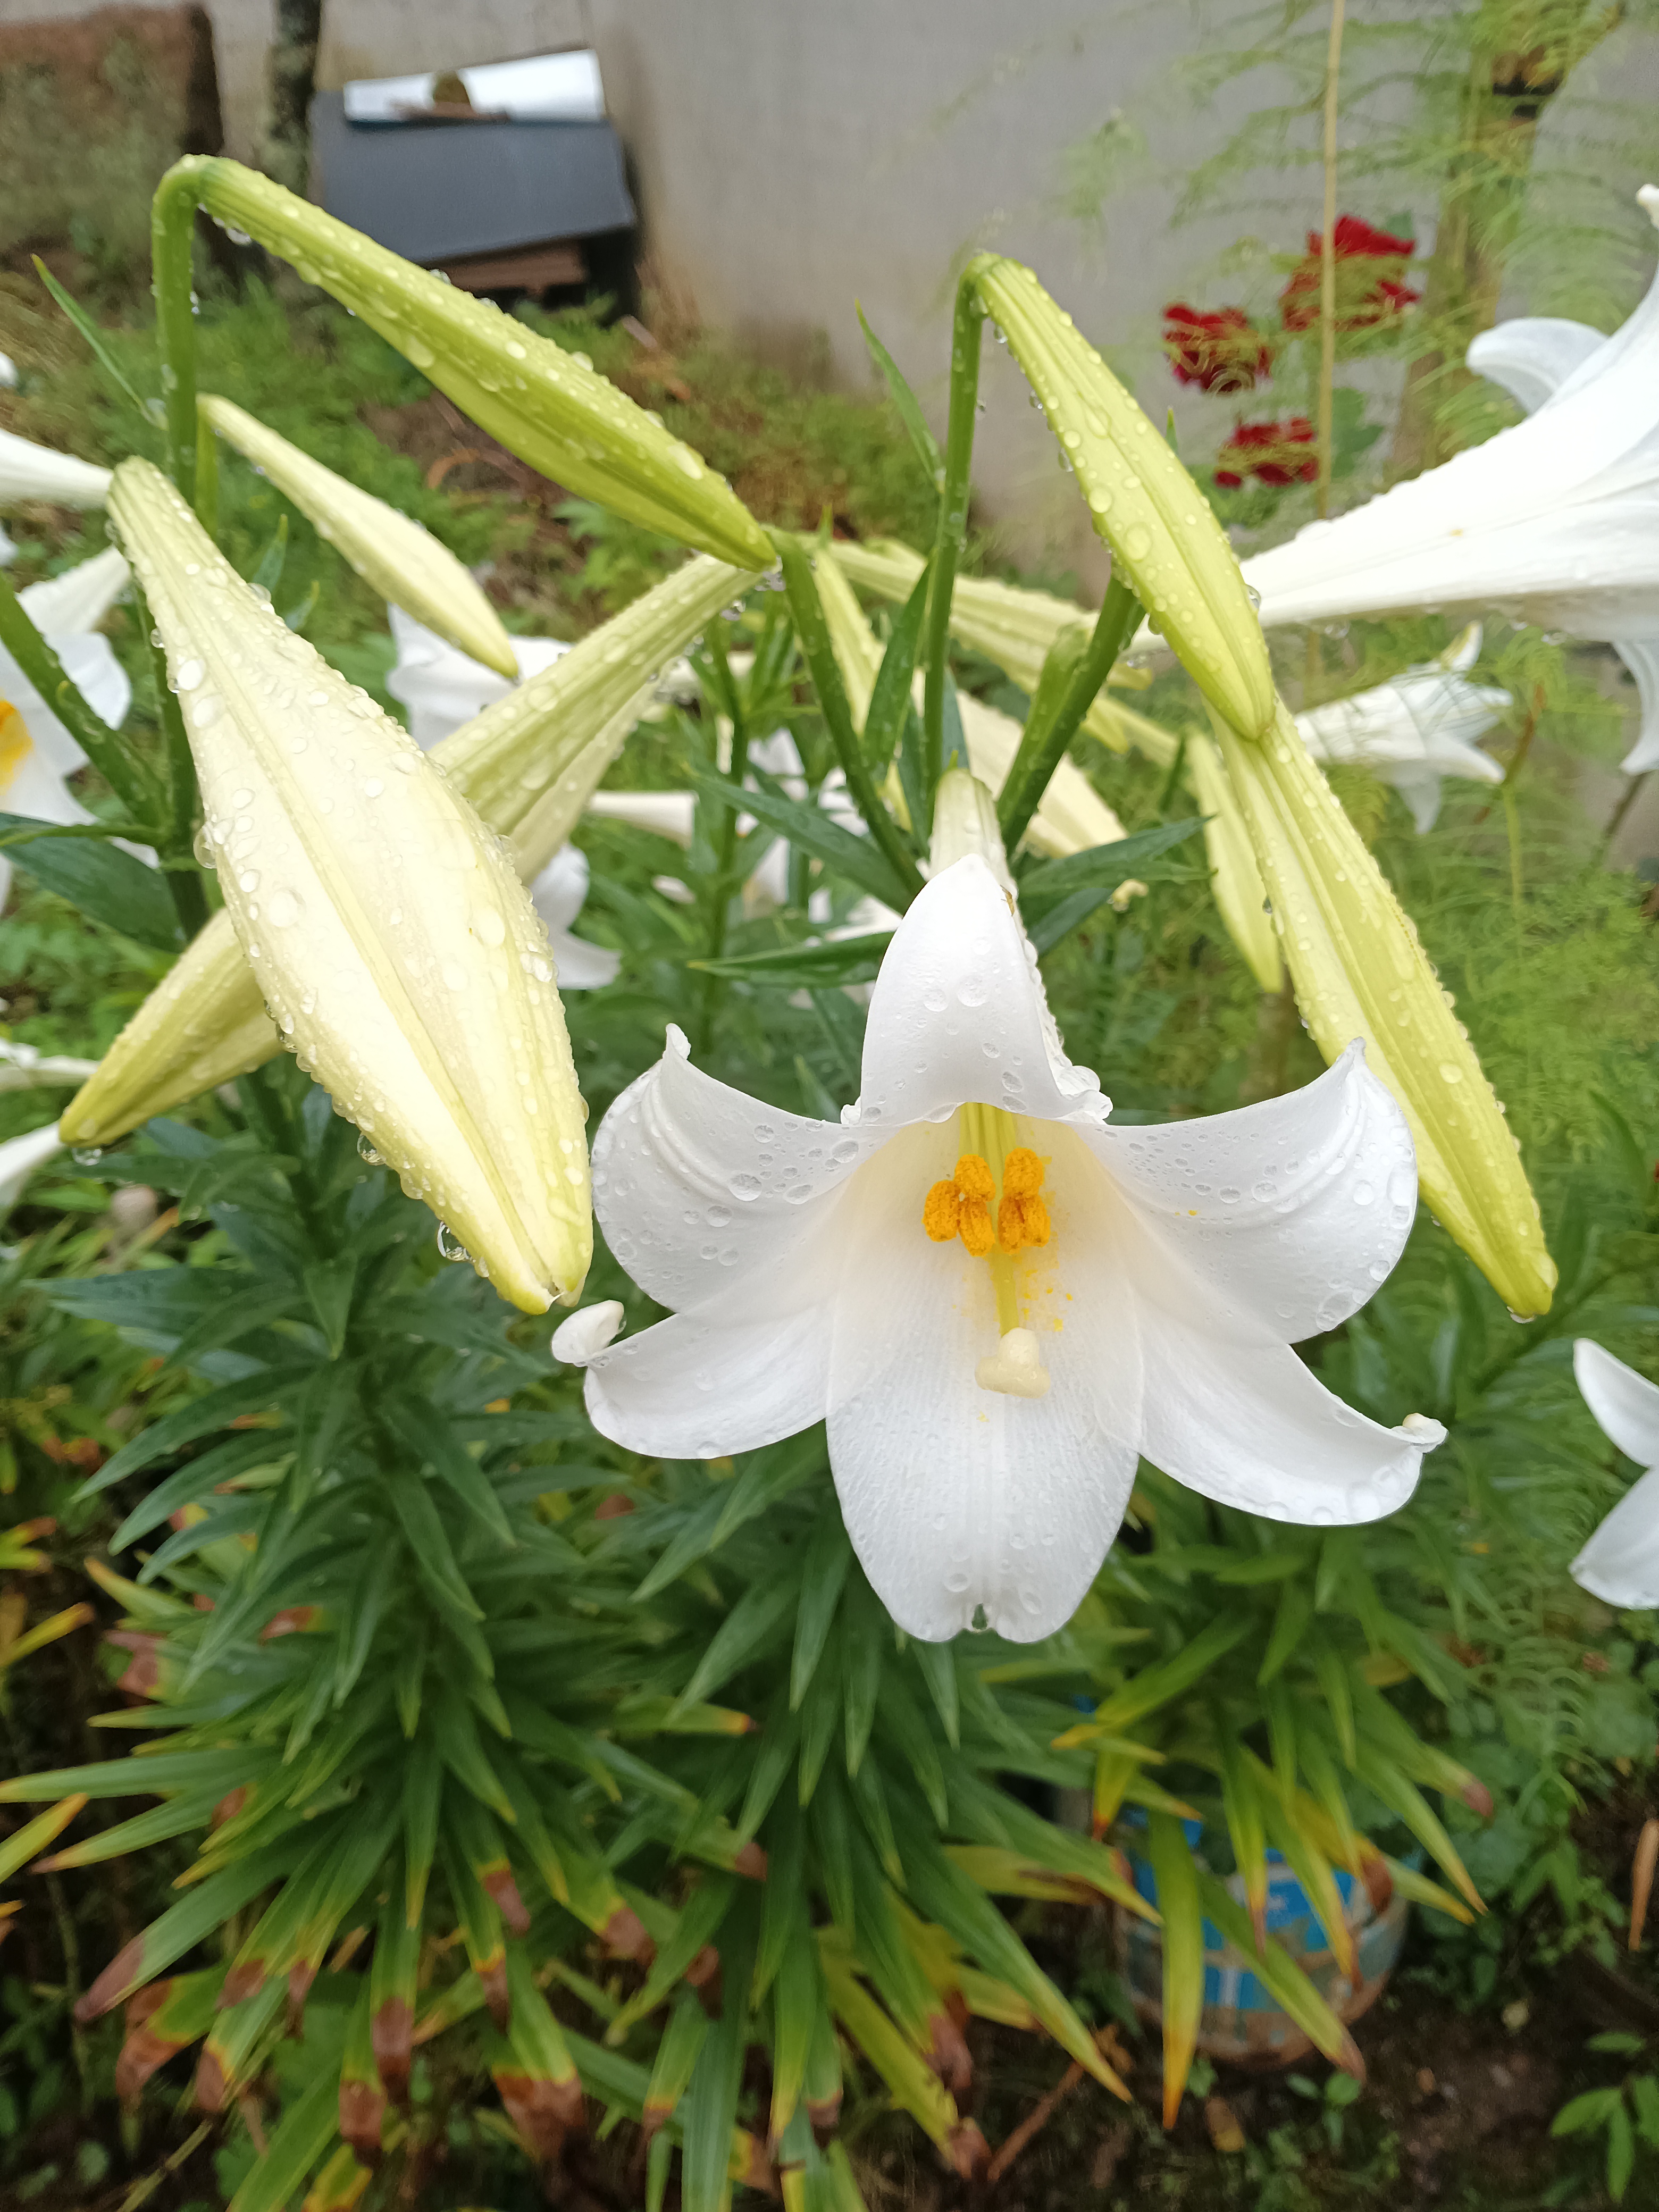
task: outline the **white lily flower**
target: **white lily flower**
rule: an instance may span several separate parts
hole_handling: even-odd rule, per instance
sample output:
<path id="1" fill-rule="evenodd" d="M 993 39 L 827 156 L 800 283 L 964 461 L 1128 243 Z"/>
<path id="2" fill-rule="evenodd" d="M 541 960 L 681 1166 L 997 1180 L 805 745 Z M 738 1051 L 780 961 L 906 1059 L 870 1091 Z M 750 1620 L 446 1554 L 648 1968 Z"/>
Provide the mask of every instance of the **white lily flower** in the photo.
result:
<path id="1" fill-rule="evenodd" d="M 1420 834 L 1431 827 L 1440 811 L 1442 778 L 1449 774 L 1491 783 L 1501 783 L 1505 771 L 1474 742 L 1510 704 L 1510 695 L 1498 688 L 1470 684 L 1462 675 L 1479 658 L 1482 633 L 1479 624 L 1471 624 L 1442 657 L 1409 667 L 1381 686 L 1301 713 L 1293 719 L 1313 758 L 1360 766 L 1400 792 Z"/>
<path id="2" fill-rule="evenodd" d="M 1659 1606 L 1659 1389 L 1589 1339 L 1574 1344 L 1574 1376 L 1587 1406 L 1608 1439 L 1646 1471 L 1601 1522 L 1572 1563 L 1571 1572 L 1580 1585 L 1616 1608 L 1634 1610 Z"/>
<path id="3" fill-rule="evenodd" d="M 1286 544 L 1243 562 L 1264 627 L 1439 607 L 1491 608 L 1589 639 L 1659 638 L 1659 279 L 1626 325 L 1589 355 L 1528 419 L 1332 520 L 1312 522 Z M 1659 188 L 1638 194 L 1651 216 L 1659 211 Z"/>
<path id="4" fill-rule="evenodd" d="M 580 1313 L 554 1337 L 555 1356 L 586 1367 L 586 1406 L 602 1433 L 650 1455 L 709 1457 L 752 1449 L 827 1419 L 830 1458 L 851 1540 L 893 1618 L 917 1637 L 942 1640 L 980 1621 L 1022 1643 L 1057 1630 L 1084 1595 L 1118 1528 L 1140 1453 L 1208 1497 L 1276 1519 L 1352 1524 L 1391 1511 L 1408 1496 L 1440 1427 L 1418 1419 L 1385 1430 L 1333 1397 L 1289 1347 L 1355 1312 L 1392 1268 L 1413 1218 L 1416 1177 L 1403 1117 L 1356 1047 L 1304 1091 L 1207 1121 L 1115 1128 L 1094 1074 L 1066 1060 L 1021 925 L 988 859 L 971 851 L 933 876 L 899 924 L 869 1008 L 860 1099 L 836 1123 L 805 1119 L 744 1096 L 695 1069 L 683 1034 L 607 1114 L 594 1146 L 596 1204 L 612 1252 L 672 1316 L 636 1337 L 610 1344 L 621 1311 Z"/>
<path id="5" fill-rule="evenodd" d="M 27 1182 L 33 1173 L 64 1149 L 56 1121 L 0 1143 L 0 1219 L 19 1202 Z"/>
<path id="6" fill-rule="evenodd" d="M 1590 362 L 1613 342 L 1590 326 L 1562 318 L 1515 318 L 1477 336 L 1466 356 L 1468 367 L 1502 386 L 1530 415 L 1544 410 L 1582 371 L 1594 375 Z M 1638 689 L 1641 716 L 1637 743 L 1620 765 L 1632 776 L 1659 766 L 1659 635 L 1613 637 L 1608 641 L 1626 665 Z"/>
<path id="7" fill-rule="evenodd" d="M 114 729 L 124 720 L 131 703 L 131 685 L 108 639 L 93 627 L 125 589 L 130 574 L 122 554 L 112 548 L 58 577 L 25 587 L 17 602 L 49 644 L 89 707 Z M 86 753 L 3 646 L 0 646 L 0 811 L 66 826 L 94 818 L 69 789 L 67 779 L 86 764 Z M 0 850 L 0 908 L 4 904 L 12 875 L 11 863 Z"/>
<path id="8" fill-rule="evenodd" d="M 78 509 L 95 509 L 106 505 L 112 480 L 112 471 L 7 431 L 0 430 L 0 507 L 8 507 L 22 501 L 40 501 Z"/>

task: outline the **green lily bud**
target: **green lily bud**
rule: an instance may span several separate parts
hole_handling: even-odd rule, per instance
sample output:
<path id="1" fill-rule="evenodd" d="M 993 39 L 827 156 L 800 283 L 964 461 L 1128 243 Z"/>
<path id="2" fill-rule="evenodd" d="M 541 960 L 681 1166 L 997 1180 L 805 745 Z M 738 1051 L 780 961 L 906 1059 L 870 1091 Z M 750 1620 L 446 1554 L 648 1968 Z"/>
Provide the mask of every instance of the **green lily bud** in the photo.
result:
<path id="1" fill-rule="evenodd" d="M 1227 776 L 1251 836 L 1302 1015 L 1322 1054 L 1334 1060 L 1356 1036 L 1364 1039 L 1369 1065 L 1398 1099 L 1412 1129 L 1420 1191 L 1441 1222 L 1519 1317 L 1547 1312 L 1557 1277 L 1515 1139 L 1473 1048 L 1407 918 L 1281 704 L 1275 729 L 1264 744 L 1246 744 L 1223 725 L 1217 729 Z"/>
<path id="2" fill-rule="evenodd" d="M 1188 781 L 1205 819 L 1204 836 L 1216 903 L 1235 945 L 1264 992 L 1275 994 L 1285 987 L 1285 971 L 1277 934 L 1247 821 L 1242 813 L 1214 741 L 1194 730 L 1188 736 L 1185 764 Z"/>
<path id="3" fill-rule="evenodd" d="M 529 1312 L 578 1294 L 592 1251 L 585 1117 L 543 925 L 496 841 L 404 731 L 296 635 L 228 568 L 172 485 L 147 461 L 130 460 L 116 471 L 109 508 L 141 582 L 182 703 L 227 912 L 280 1032 L 416 1194 L 447 1223 L 506 1297 Z"/>
<path id="4" fill-rule="evenodd" d="M 754 575 L 699 556 L 433 749 L 430 759 L 491 829 L 509 840 L 520 879 L 531 881 L 566 838 L 649 697 L 650 680 L 718 611 L 751 586 Z M 63 1117 L 66 1144 L 93 1146 L 111 1144 L 137 1125 L 263 1064 L 282 1048 L 258 981 L 246 961 L 227 912 L 214 916 L 128 1023 Z"/>
<path id="5" fill-rule="evenodd" d="M 362 576 L 382 596 L 497 673 L 515 679 L 518 665 L 510 638 L 488 599 L 460 562 L 420 524 L 308 456 L 227 398 L 204 394 L 198 404 L 203 418 L 295 503 Z"/>
<path id="6" fill-rule="evenodd" d="M 1273 726 L 1275 696 L 1266 645 L 1231 547 L 1200 490 L 1150 420 L 1028 268 L 1001 257 L 984 254 L 970 264 L 964 277 L 997 323 L 1032 387 L 1089 505 L 1091 519 L 1153 623 L 1219 714 L 1243 736 L 1260 739 Z"/>
<path id="7" fill-rule="evenodd" d="M 773 563 L 770 543 L 723 479 L 690 448 L 580 359 L 484 301 L 402 258 L 263 176 L 222 156 L 188 156 L 170 171 L 161 190 L 186 185 L 201 207 L 288 260 L 304 280 L 325 289 L 380 334 L 480 426 L 552 480 L 644 526 L 736 564 L 763 570 Z"/>

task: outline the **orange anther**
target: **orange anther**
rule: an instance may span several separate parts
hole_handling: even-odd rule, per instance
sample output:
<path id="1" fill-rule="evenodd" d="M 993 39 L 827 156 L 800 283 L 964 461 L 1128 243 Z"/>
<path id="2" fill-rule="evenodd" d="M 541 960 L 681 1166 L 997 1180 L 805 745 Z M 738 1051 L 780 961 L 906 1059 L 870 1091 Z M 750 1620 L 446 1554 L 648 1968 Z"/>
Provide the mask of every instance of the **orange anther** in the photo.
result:
<path id="1" fill-rule="evenodd" d="M 926 1233 L 934 1242 L 951 1241 L 958 1232 L 960 1200 L 957 1184 L 951 1181 L 939 1181 L 931 1187 L 925 1198 L 922 1220 Z"/>
<path id="2" fill-rule="evenodd" d="M 958 1158 L 955 1171 L 955 1183 L 964 1199 L 988 1204 L 995 1194 L 994 1180 L 987 1161 L 979 1154 L 966 1154 Z"/>
<path id="3" fill-rule="evenodd" d="M 1026 1147 L 1018 1147 L 1008 1152 L 1004 1169 L 1003 1188 L 1005 1198 L 1026 1198 L 1035 1196 L 1041 1188 L 1043 1178 L 1043 1164 L 1035 1152 Z"/>

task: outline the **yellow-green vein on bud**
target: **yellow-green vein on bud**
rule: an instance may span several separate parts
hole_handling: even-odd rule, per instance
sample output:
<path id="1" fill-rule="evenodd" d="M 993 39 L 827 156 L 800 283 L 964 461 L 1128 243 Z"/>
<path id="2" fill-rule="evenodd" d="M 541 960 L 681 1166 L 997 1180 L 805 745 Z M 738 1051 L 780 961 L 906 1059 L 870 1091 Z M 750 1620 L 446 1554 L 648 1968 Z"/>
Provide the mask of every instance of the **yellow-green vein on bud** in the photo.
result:
<path id="1" fill-rule="evenodd" d="M 503 1296 L 529 1312 L 578 1294 L 592 1252 L 585 1118 L 544 928 L 499 843 L 400 727 L 323 660 L 232 572 L 169 482 L 147 461 L 128 460 L 116 471 L 109 508 L 143 589 L 182 703 L 227 911 L 280 1032 L 415 1194 L 447 1223 Z"/>
<path id="2" fill-rule="evenodd" d="M 1364 1039 L 1369 1064 L 1403 1107 L 1415 1145 L 1419 1186 L 1433 1212 L 1521 1318 L 1547 1311 L 1557 1274 L 1545 1245 L 1538 1208 L 1499 1104 L 1407 918 L 1281 705 L 1274 730 L 1264 744 L 1249 744 L 1218 724 L 1222 760 L 1250 834 L 1303 1018 L 1324 1057 L 1333 1060 L 1355 1036 Z"/>
<path id="3" fill-rule="evenodd" d="M 1085 609 L 1048 594 L 989 580 L 957 575 L 954 584 L 949 626 L 957 641 L 990 659 L 1030 696 L 1035 694 L 1047 656 L 1063 630 L 1090 628 L 1092 618 Z M 924 565 L 920 556 L 896 540 L 869 543 L 836 542 L 832 557 L 852 581 L 887 599 L 901 601 L 907 598 Z M 1084 717 L 1083 726 L 1115 752 L 1127 749 L 1119 713 L 1101 692 Z M 1114 685 L 1151 680 L 1119 665 L 1107 679 Z"/>
<path id="4" fill-rule="evenodd" d="M 624 740 L 653 677 L 715 613 L 753 584 L 754 574 L 700 556 L 435 747 L 428 757 L 491 829 L 508 839 L 520 878 L 530 881 L 563 842 Z M 282 1046 L 227 912 L 216 913 L 134 1015 L 62 1117 L 67 1142 L 81 1146 L 111 1144 L 137 1125 L 264 1063 Z"/>
<path id="5" fill-rule="evenodd" d="M 204 394 L 198 402 L 201 417 L 290 499 L 376 592 L 478 660 L 511 680 L 519 668 L 510 638 L 488 598 L 459 561 L 419 523 L 319 463 L 226 398 Z"/>
<path id="6" fill-rule="evenodd" d="M 582 361 L 482 300 L 402 258 L 255 172 L 220 156 L 189 156 L 168 173 L 168 179 L 188 179 L 200 206 L 289 261 L 303 280 L 325 289 L 380 334 L 482 428 L 553 481 L 646 526 L 736 564 L 765 570 L 774 557 L 766 536 L 724 480 L 693 450 Z"/>
<path id="7" fill-rule="evenodd" d="M 964 276 L 1002 331 L 1042 408 L 1084 495 L 1097 532 L 1107 542 L 1146 613 L 1217 710 L 1244 738 L 1261 738 L 1273 726 L 1276 700 L 1267 647 L 1233 550 L 1202 495 L 1154 425 L 1029 269 L 1003 257 L 983 255 L 969 264 Z"/>
<path id="8" fill-rule="evenodd" d="M 1279 940 L 1249 830 L 1213 740 L 1194 730 L 1188 735 L 1185 760 L 1187 778 L 1205 821 L 1204 835 L 1215 902 L 1233 943 L 1264 992 L 1277 993 L 1284 987 L 1285 975 Z"/>

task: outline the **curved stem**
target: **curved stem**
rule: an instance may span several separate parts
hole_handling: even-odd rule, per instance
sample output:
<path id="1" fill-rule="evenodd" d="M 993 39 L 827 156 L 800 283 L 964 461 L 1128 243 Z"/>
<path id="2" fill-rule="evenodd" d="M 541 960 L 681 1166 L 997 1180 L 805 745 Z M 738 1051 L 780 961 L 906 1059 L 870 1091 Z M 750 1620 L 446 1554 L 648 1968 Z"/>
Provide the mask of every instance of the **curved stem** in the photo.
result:
<path id="1" fill-rule="evenodd" d="M 198 424 L 192 262 L 199 173 L 206 157 L 192 156 L 178 162 L 161 179 L 152 202 L 152 262 L 167 433 L 168 471 L 183 496 L 196 505 Z"/>
<path id="2" fill-rule="evenodd" d="M 925 665 L 923 771 L 929 802 L 943 769 L 943 732 L 948 629 L 956 572 L 965 538 L 984 310 L 970 282 L 965 277 L 958 290 L 954 315 L 945 476 L 921 655 Z M 917 834 L 925 836 L 929 824 L 917 823 Z"/>

